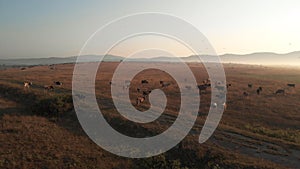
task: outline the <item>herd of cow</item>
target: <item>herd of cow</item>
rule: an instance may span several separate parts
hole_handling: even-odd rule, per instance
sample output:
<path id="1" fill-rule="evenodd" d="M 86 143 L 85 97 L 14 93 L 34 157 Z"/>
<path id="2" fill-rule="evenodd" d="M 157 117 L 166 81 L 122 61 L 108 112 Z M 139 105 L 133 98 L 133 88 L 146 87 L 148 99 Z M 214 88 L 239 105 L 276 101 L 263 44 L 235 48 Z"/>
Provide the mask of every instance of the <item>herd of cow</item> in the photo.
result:
<path id="1" fill-rule="evenodd" d="M 279 89 L 275 91 L 276 96 L 278 94 L 285 94 L 285 89 Z M 257 95 L 261 95 L 259 94 L 261 93 L 263 89 L 261 86 L 257 88 L 256 91 Z M 287 84 L 287 87 L 295 88 L 296 86 L 296 84 L 289 84 L 291 83 Z M 249 93 L 247 92 L 243 92 L 244 97 L 245 96 L 249 96 Z M 248 84 L 248 88 L 252 88 L 254 86 L 252 84 Z"/>
<path id="2" fill-rule="evenodd" d="M 59 81 L 55 81 L 54 80 L 53 85 L 45 85 L 44 87 L 44 91 L 49 91 L 54 90 L 54 85 L 57 86 L 62 86 L 63 84 L 63 83 Z M 26 81 L 22 84 L 24 84 L 24 89 L 28 89 L 34 84 L 32 82 Z"/>
<path id="3" fill-rule="evenodd" d="M 137 90 L 137 92 L 143 94 L 139 96 L 137 96 L 136 101 L 136 105 L 139 105 L 145 101 L 147 96 L 151 93 L 151 90 L 142 91 L 139 87 L 135 90 Z M 200 94 L 207 91 L 207 89 L 211 87 L 212 86 L 209 78 L 205 80 L 201 83 L 203 84 L 197 85 L 197 87 L 199 90 Z M 217 82 L 214 86 L 217 90 L 221 91 L 225 91 L 225 89 L 227 89 L 233 85 L 231 83 L 224 85 L 224 82 Z M 171 83 L 162 81 L 160 81 L 160 84 L 162 88 L 167 87 L 171 85 Z M 278 95 L 279 94 L 285 94 L 286 89 L 277 89 L 274 94 Z M 262 93 L 263 89 L 264 88 L 260 86 L 256 88 L 256 94 L 259 95 Z M 286 85 L 288 86 L 286 87 L 295 88 L 296 86 L 296 84 L 292 84 L 290 83 Z M 144 85 L 149 83 L 149 81 L 145 80 L 141 80 L 141 85 Z M 242 94 L 246 97 L 250 96 L 250 93 L 245 91 Z M 255 86 L 252 84 L 248 84 L 248 88 L 251 89 Z M 186 89 L 191 89 L 191 86 L 186 86 L 185 85 Z M 227 106 L 226 103 L 223 104 L 224 108 L 228 107 Z"/>
<path id="4" fill-rule="evenodd" d="M 147 96 L 151 93 L 151 90 L 149 89 L 142 91 L 140 87 L 137 87 L 136 90 L 138 93 L 142 93 L 142 96 L 137 96 L 136 101 L 136 105 L 139 105 L 145 101 Z M 163 88 L 167 87 L 171 85 L 171 83 L 167 82 L 165 82 L 161 80 L 159 83 L 162 88 Z M 141 80 L 141 85 L 145 85 L 150 83 L 149 82 L 148 80 Z M 111 82 L 110 83 L 111 85 Z"/>
<path id="5" fill-rule="evenodd" d="M 143 90 L 139 87 L 137 87 L 136 90 L 139 94 L 136 99 L 136 105 L 139 105 L 145 101 L 147 97 L 151 92 L 149 89 Z M 206 90 L 212 86 L 210 80 L 211 79 L 206 79 L 200 85 L 196 85 L 199 90 L 200 94 L 204 93 L 202 92 L 206 92 Z M 54 80 L 53 85 L 45 85 L 44 87 L 44 91 L 49 91 L 54 90 L 55 87 L 53 86 L 61 86 L 64 84 L 63 83 L 59 81 L 55 81 Z M 218 90 L 225 91 L 225 88 L 228 88 L 227 89 L 233 85 L 229 83 L 229 84 L 224 85 L 224 81 L 222 86 L 222 82 L 218 82 L 213 86 Z M 161 87 L 161 88 L 165 88 L 171 85 L 171 83 L 160 80 L 159 83 Z M 24 88 L 26 89 L 30 88 L 33 84 L 32 82 L 27 81 L 25 82 L 24 83 Z M 276 96 L 278 94 L 285 94 L 285 89 L 279 89 L 275 91 Z M 260 85 L 257 89 L 256 87 L 256 94 L 259 95 L 263 90 L 263 89 Z M 144 88 L 143 85 L 149 84 L 149 81 L 147 80 L 141 80 L 140 82 L 142 86 L 142 88 Z M 296 84 L 292 84 L 290 83 L 286 85 L 288 86 L 286 87 L 295 88 L 296 86 Z M 244 91 L 243 94 L 246 98 L 247 97 L 251 94 L 248 92 Z M 253 84 L 248 84 L 248 88 L 253 88 Z M 130 82 L 131 81 L 126 81 L 127 86 L 129 86 Z M 191 89 L 191 86 L 186 86 L 186 89 Z M 226 107 L 226 103 L 224 103 L 223 106 Z M 109 82 L 110 85 L 112 85 L 112 82 Z"/>

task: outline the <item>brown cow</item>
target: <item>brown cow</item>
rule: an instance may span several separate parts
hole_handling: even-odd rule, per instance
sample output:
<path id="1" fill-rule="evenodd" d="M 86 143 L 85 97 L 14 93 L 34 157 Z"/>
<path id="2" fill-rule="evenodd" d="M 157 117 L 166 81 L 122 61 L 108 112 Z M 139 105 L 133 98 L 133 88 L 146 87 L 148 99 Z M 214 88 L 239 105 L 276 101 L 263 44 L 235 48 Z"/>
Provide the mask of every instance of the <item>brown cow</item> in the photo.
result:
<path id="1" fill-rule="evenodd" d="M 54 88 L 51 84 L 50 86 L 44 86 L 44 90 L 47 91 L 54 90 Z"/>
<path id="2" fill-rule="evenodd" d="M 243 94 L 245 97 L 249 96 L 249 93 L 245 92 L 243 92 Z"/>
<path id="3" fill-rule="evenodd" d="M 275 92 L 276 96 L 278 94 L 283 94 L 284 95 L 285 94 L 285 90 L 283 89 L 279 89 Z"/>
<path id="4" fill-rule="evenodd" d="M 141 96 L 137 97 L 136 101 L 136 105 L 140 105 L 139 104 L 144 102 L 146 100 L 145 97 L 146 96 L 140 97 Z"/>

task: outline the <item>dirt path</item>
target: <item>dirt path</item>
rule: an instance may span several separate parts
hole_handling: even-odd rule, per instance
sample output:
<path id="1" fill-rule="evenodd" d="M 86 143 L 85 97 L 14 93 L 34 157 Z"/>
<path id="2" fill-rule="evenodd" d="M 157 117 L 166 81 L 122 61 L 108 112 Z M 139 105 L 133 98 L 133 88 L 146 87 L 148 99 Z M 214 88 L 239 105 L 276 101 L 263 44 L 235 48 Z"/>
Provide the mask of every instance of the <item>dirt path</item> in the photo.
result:
<path id="1" fill-rule="evenodd" d="M 252 157 L 263 159 L 289 167 L 294 168 L 298 168 L 300 164 L 300 149 L 295 149 L 287 148 L 287 146 L 281 145 L 275 143 L 264 141 L 258 138 L 248 137 L 241 134 L 228 131 L 217 130 L 209 140 L 215 144 L 228 150 L 229 151 L 233 151 Z M 170 124 L 169 120 L 170 121 L 174 121 L 177 117 L 169 114 L 165 114 L 160 118 L 164 119 L 162 121 L 166 124 Z M 196 123 L 195 126 L 190 132 L 191 135 L 197 135 L 197 139 L 201 130 L 202 126 Z"/>
<path id="2" fill-rule="evenodd" d="M 234 151 L 251 156 L 264 159 L 283 165 L 296 168 L 299 167 L 300 161 L 300 151 L 299 149 L 295 149 L 293 150 L 289 148 L 286 148 L 281 145 L 274 143 L 263 141 L 259 139 L 245 136 L 237 133 L 235 133 L 224 131 L 217 131 L 211 139 L 212 142 L 223 147 L 224 147 L 230 151 Z"/>

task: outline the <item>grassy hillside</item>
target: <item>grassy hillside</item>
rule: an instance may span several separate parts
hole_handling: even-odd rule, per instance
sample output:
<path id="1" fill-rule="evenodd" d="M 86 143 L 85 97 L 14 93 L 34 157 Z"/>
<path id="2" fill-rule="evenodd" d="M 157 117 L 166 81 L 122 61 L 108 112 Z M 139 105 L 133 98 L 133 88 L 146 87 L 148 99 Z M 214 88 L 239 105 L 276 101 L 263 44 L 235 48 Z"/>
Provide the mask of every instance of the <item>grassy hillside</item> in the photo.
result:
<path id="1" fill-rule="evenodd" d="M 297 168 L 300 164 L 300 118 L 299 109 L 300 89 L 298 85 L 300 75 L 300 71 L 296 69 L 288 69 L 253 66 L 225 65 L 227 81 L 233 85 L 228 89 L 227 100 L 228 107 L 217 130 L 211 138 L 204 144 L 198 144 L 198 137 L 207 114 L 211 96 L 209 90 L 201 95 L 201 104 L 197 121 L 191 132 L 182 142 L 181 146 L 155 157 L 143 159 L 129 159 L 116 156 L 104 150 L 91 141 L 82 130 L 74 112 L 71 93 L 73 64 L 55 65 L 55 69 L 51 69 L 47 66 L 35 66 L 22 71 L 18 68 L 0 70 L 0 168 Z M 109 82 L 118 63 L 108 62 L 100 66 L 96 82 L 96 89 L 98 104 L 108 122 L 119 132 L 135 137 L 142 137 L 146 135 L 155 135 L 167 129 L 176 118 L 179 103 L 178 98 L 178 87 L 172 78 L 161 71 L 153 70 L 147 70 L 137 75 L 130 86 L 130 97 L 133 103 L 137 95 L 135 88 L 140 85 L 140 79 L 147 79 L 150 83 L 144 88 L 159 88 L 159 80 L 174 82 L 171 86 L 163 89 L 168 98 L 167 108 L 162 116 L 156 121 L 146 124 L 137 124 L 129 121 L 119 114 L 112 103 Z M 201 64 L 190 63 L 190 67 L 199 84 L 207 77 L 207 73 Z M 63 86 L 55 87 L 54 91 L 44 92 L 43 85 L 52 85 L 54 81 L 63 81 Z M 33 81 L 33 86 L 29 89 L 23 89 L 23 81 Z M 286 95 L 275 95 L 274 92 L 281 87 L 286 89 Z M 147 109 L 150 104 L 146 101 L 137 109 Z M 262 93 L 257 96 L 256 89 L 260 86 L 264 87 Z M 287 88 L 286 83 L 296 83 L 296 88 Z M 249 96 L 245 97 L 242 92 L 248 92 Z M 248 83 L 253 84 L 253 88 L 248 88 Z"/>

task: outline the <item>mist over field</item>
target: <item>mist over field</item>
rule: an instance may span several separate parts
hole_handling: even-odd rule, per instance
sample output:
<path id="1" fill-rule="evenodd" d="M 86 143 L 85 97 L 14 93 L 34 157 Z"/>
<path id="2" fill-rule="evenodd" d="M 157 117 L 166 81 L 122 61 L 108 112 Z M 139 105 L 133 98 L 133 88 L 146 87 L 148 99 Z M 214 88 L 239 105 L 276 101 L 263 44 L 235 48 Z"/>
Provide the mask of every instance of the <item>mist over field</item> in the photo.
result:
<path id="1" fill-rule="evenodd" d="M 256 53 L 243 55 L 231 54 L 219 55 L 220 62 L 225 63 L 242 64 L 274 66 L 300 66 L 300 52 L 295 52 L 284 54 L 279 54 L 273 53 L 263 52 L 261 53 Z M 0 65 L 4 66 L 21 65 L 19 66 L 46 65 L 54 64 L 71 63 L 75 63 L 77 59 L 77 56 L 72 56 L 70 57 L 62 57 L 40 58 L 14 59 L 0 59 Z M 216 57 L 214 56 L 204 55 L 198 56 L 192 55 L 194 56 L 180 57 L 160 56 L 156 56 L 145 58 L 126 58 L 126 61 L 141 62 L 179 62 L 178 58 L 185 62 L 201 62 L 200 58 L 205 58 Z M 109 62 L 116 62 L 123 61 L 126 57 L 111 55 L 95 55 L 85 55 L 80 58 L 85 58 L 80 62 L 97 62 L 101 60 Z"/>

